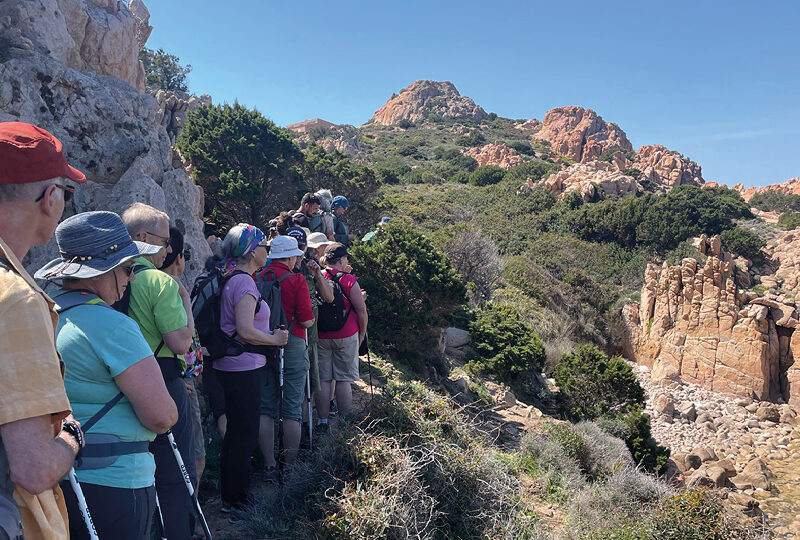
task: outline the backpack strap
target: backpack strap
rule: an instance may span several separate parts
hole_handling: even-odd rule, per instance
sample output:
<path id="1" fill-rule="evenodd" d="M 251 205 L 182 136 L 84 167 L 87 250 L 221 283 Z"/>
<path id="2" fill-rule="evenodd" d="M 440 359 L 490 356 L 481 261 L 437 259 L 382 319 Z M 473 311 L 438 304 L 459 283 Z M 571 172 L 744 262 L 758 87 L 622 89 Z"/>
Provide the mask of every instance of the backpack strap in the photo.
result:
<path id="1" fill-rule="evenodd" d="M 348 305 L 345 316 L 345 321 L 348 318 L 352 309 L 352 302 L 349 298 L 347 293 L 346 295 L 343 287 L 340 282 L 340 277 L 346 273 L 344 272 L 339 272 L 331 273 L 329 268 L 326 268 L 326 271 L 331 278 L 339 287 L 341 289 L 343 298 L 347 301 L 347 307 Z M 352 291 L 352 285 L 351 288 Z"/>
<path id="2" fill-rule="evenodd" d="M 11 272 L 16 273 L 9 260 L 3 257 L 0 257 L 0 268 L 3 268 Z"/>
<path id="3" fill-rule="evenodd" d="M 81 426 L 82 431 L 86 432 L 90 429 L 121 400 L 125 395 L 121 391 L 110 400 L 103 407 Z"/>
<path id="4" fill-rule="evenodd" d="M 56 304 L 55 308 L 57 313 L 61 314 L 68 310 L 81 305 L 96 305 L 114 309 L 92 292 L 84 289 L 72 289 L 52 297 Z"/>

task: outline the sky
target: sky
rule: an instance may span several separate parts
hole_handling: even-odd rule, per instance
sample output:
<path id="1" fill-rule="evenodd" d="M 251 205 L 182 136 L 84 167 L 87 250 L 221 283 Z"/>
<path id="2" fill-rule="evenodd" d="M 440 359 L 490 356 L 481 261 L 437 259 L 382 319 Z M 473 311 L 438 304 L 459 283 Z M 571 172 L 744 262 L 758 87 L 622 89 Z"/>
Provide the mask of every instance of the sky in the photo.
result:
<path id="1" fill-rule="evenodd" d="M 211 95 L 215 104 L 238 102 L 259 111 L 281 126 L 316 117 L 339 124 L 362 125 L 394 94 L 418 79 L 448 80 L 487 111 L 509 118 L 542 118 L 548 109 L 572 104 L 590 108 L 625 131 L 634 147 L 660 143 L 700 163 L 705 180 L 729 184 L 765 185 L 800 176 L 800 0 L 727 1 L 692 0 L 616 2 L 562 1 L 388 1 L 292 1 L 196 0 L 192 2 L 149 0 L 150 23 L 154 28 L 146 46 L 177 55 L 183 64 L 190 64 L 189 91 Z"/>

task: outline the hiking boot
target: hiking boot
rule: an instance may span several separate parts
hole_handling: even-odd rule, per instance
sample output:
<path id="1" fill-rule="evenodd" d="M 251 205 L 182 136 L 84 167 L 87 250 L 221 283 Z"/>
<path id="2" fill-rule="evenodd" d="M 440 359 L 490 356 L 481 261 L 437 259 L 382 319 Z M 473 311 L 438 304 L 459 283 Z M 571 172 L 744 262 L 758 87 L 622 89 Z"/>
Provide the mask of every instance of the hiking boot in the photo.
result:
<path id="1" fill-rule="evenodd" d="M 280 478 L 280 474 L 277 466 L 271 466 L 264 469 L 265 478 L 265 482 L 272 483 L 278 483 Z"/>
<path id="2" fill-rule="evenodd" d="M 234 524 L 238 523 L 246 519 L 246 509 L 242 507 L 238 507 L 232 506 L 230 509 L 228 520 L 229 523 Z"/>
<path id="3" fill-rule="evenodd" d="M 319 437 L 327 435 L 329 432 L 330 427 L 328 423 L 323 423 L 325 424 L 317 424 L 314 429 L 314 435 L 315 437 Z"/>
<path id="4" fill-rule="evenodd" d="M 336 404 L 334 400 L 331 400 L 330 404 L 329 413 L 329 417 L 335 417 L 338 413 L 338 409 Z"/>
<path id="5" fill-rule="evenodd" d="M 231 505 L 227 503 L 222 503 L 220 510 L 221 512 L 225 514 L 229 514 L 231 510 Z"/>

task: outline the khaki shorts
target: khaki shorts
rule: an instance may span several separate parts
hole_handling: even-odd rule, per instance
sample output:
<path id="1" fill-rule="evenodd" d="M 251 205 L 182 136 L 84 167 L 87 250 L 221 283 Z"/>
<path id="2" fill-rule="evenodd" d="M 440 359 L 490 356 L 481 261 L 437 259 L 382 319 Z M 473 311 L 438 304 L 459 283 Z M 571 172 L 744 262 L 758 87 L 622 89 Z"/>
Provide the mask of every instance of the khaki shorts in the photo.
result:
<path id="1" fill-rule="evenodd" d="M 319 339 L 318 346 L 319 379 L 323 382 L 332 380 L 344 382 L 353 382 L 360 379 L 358 353 L 359 343 L 357 333 L 350 337 L 338 339 Z"/>
<path id="2" fill-rule="evenodd" d="M 280 417 L 284 419 L 301 421 L 303 403 L 305 399 L 306 379 L 309 369 L 309 362 L 305 340 L 291 334 L 284 350 L 283 389 L 279 384 L 279 377 L 278 366 L 268 363 L 264 371 L 265 377 L 261 400 L 261 414 L 269 416 L 274 419 Z"/>

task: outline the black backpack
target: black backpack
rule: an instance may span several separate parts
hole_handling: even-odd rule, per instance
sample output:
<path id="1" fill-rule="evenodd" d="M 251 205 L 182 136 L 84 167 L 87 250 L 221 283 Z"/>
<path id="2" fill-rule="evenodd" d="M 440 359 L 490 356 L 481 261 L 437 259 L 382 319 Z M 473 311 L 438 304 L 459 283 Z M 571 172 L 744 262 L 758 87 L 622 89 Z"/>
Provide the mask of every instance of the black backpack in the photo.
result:
<path id="1" fill-rule="evenodd" d="M 292 274 L 292 272 L 287 272 L 277 279 L 274 270 L 265 270 L 257 274 L 256 284 L 262 299 L 266 302 L 270 309 L 270 330 L 274 330 L 280 327 L 286 327 L 287 323 L 286 315 L 283 308 L 280 285 L 283 280 Z M 294 327 L 294 320 L 291 326 Z M 291 331 L 291 327 L 287 329 Z"/>
<path id="2" fill-rule="evenodd" d="M 218 269 L 215 268 L 202 274 L 196 279 L 190 295 L 192 302 L 192 311 L 196 331 L 201 344 L 206 349 L 208 358 L 213 359 L 220 358 L 227 355 L 235 356 L 244 352 L 244 345 L 224 333 L 221 328 L 221 293 L 228 280 L 235 275 L 244 273 L 244 272 L 236 270 L 228 276 L 223 277 Z M 260 302 L 256 303 L 256 313 L 260 307 Z"/>
<path id="3" fill-rule="evenodd" d="M 351 309 L 351 304 L 346 298 L 342 287 L 338 279 L 343 273 L 332 274 L 329 270 L 325 270 L 332 279 L 333 285 L 334 298 L 333 302 L 327 303 L 320 299 L 320 304 L 318 310 L 318 332 L 335 332 L 343 328 L 349 316 Z"/>

